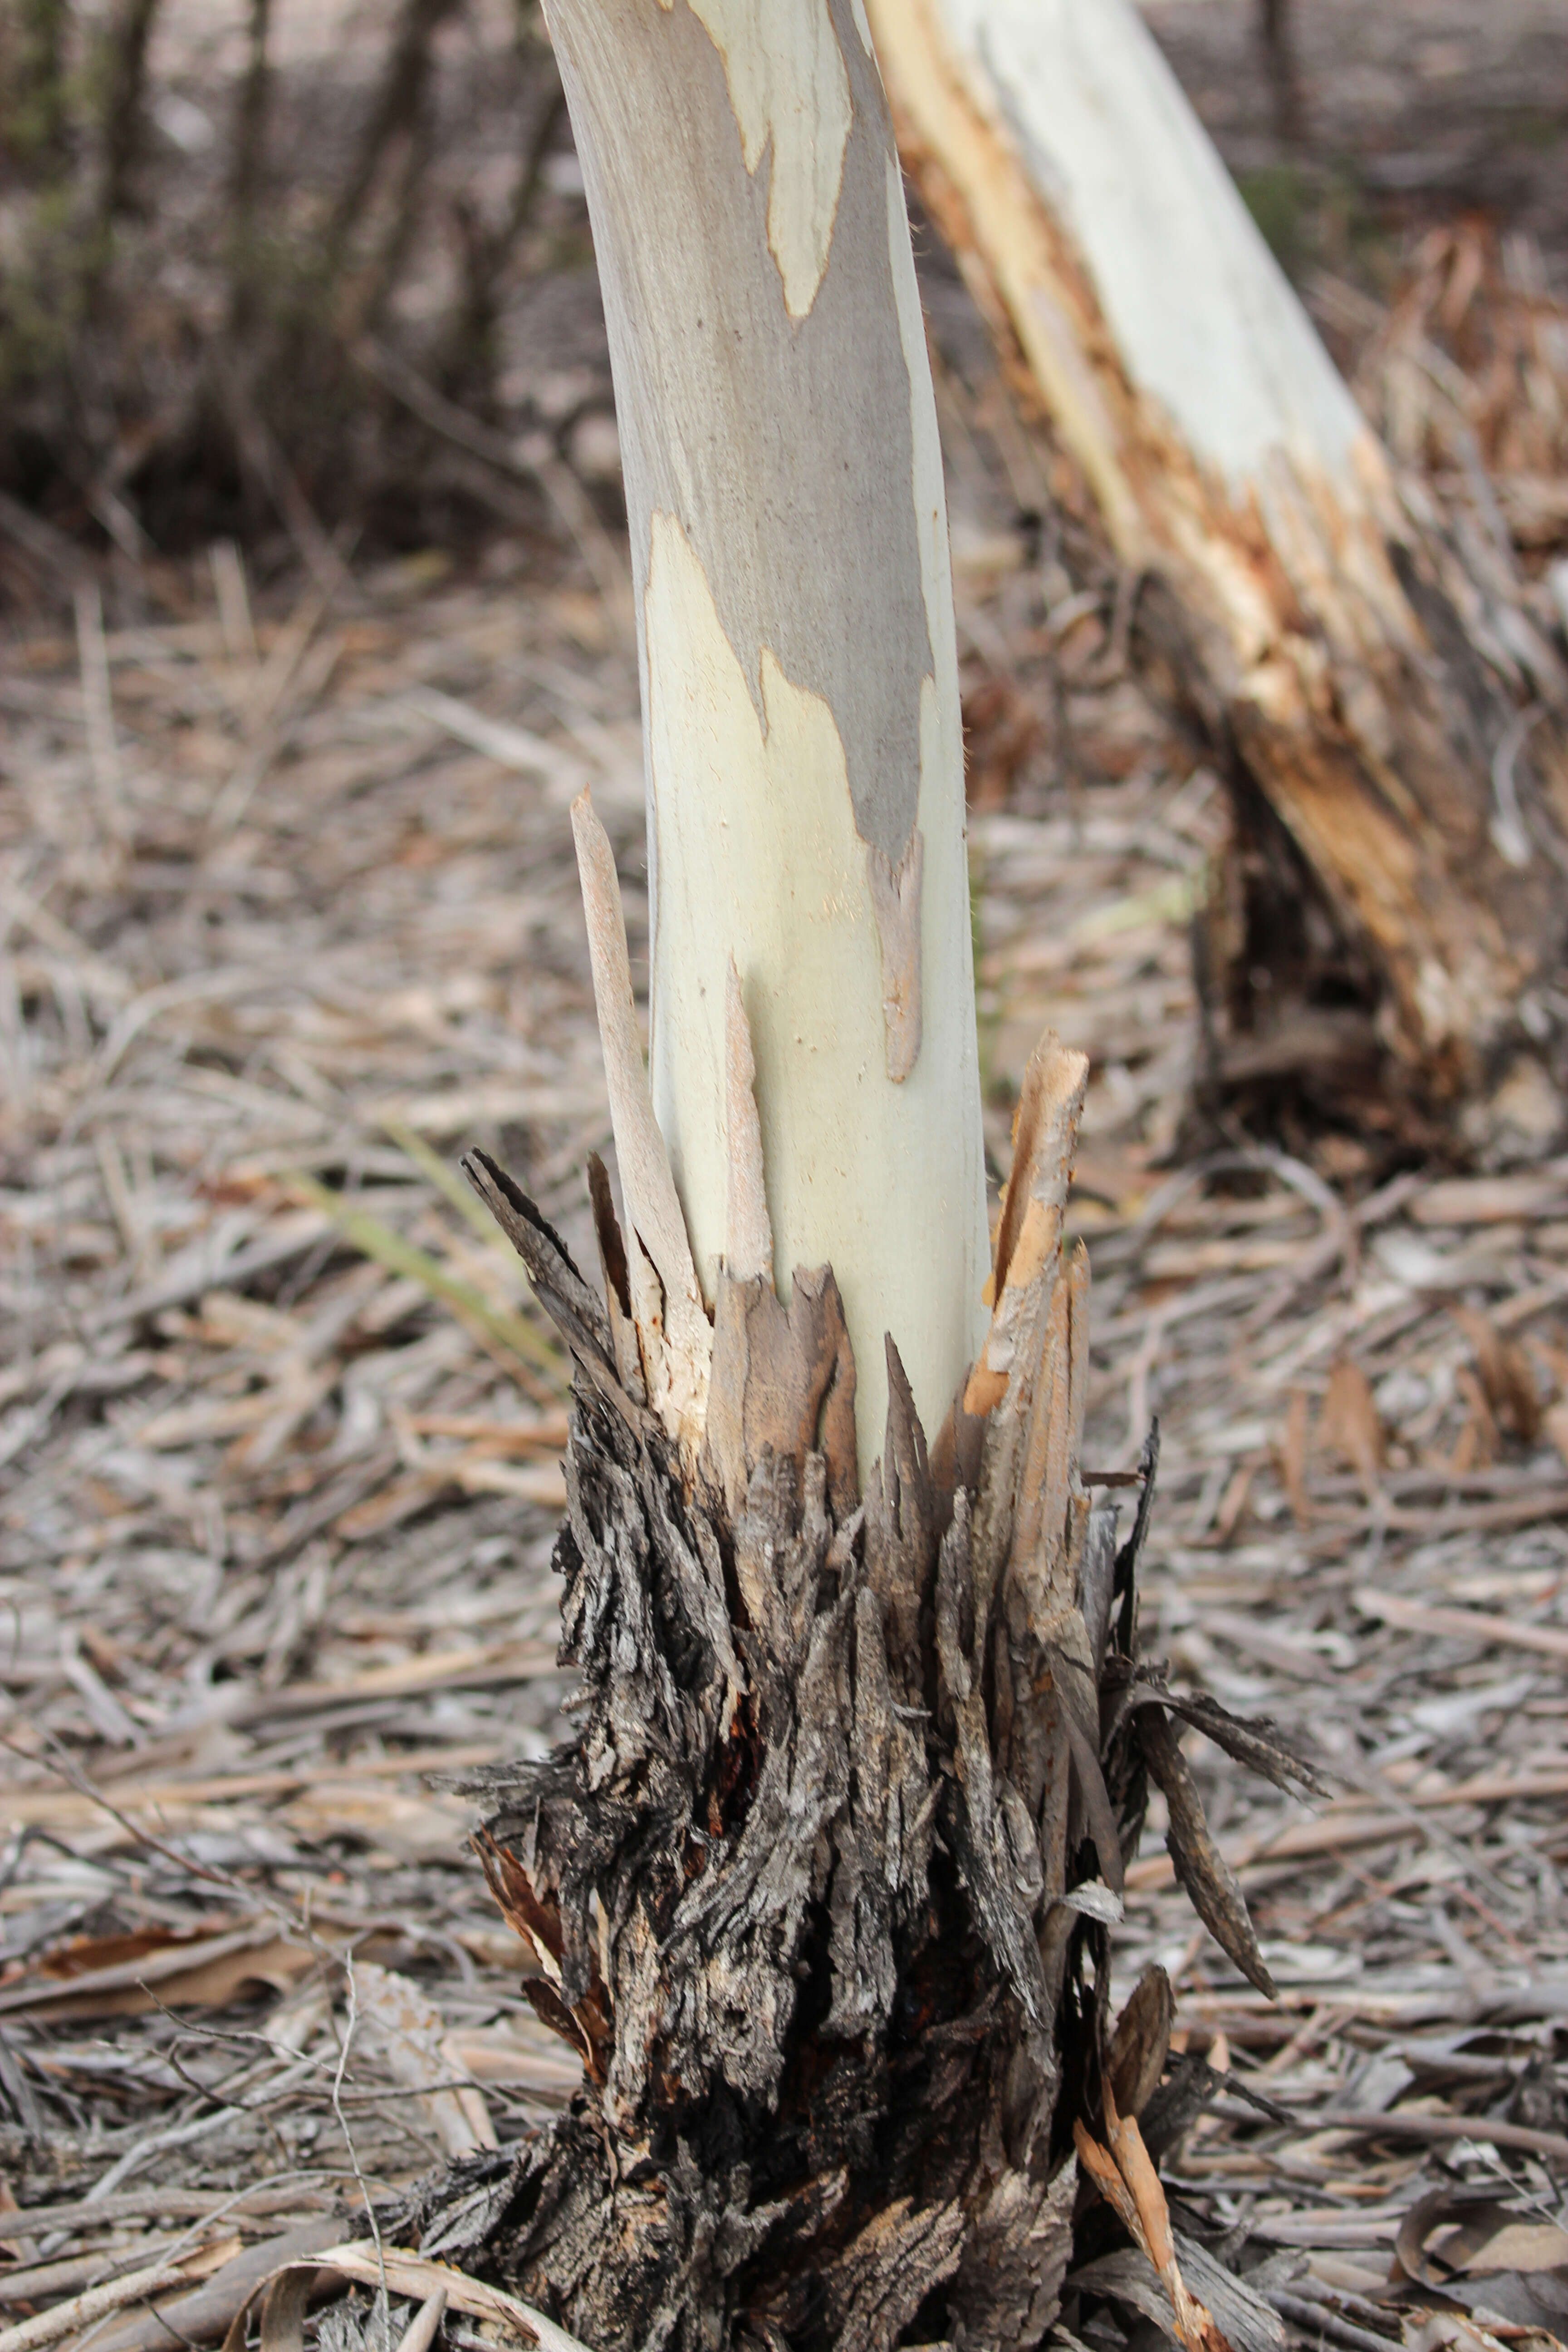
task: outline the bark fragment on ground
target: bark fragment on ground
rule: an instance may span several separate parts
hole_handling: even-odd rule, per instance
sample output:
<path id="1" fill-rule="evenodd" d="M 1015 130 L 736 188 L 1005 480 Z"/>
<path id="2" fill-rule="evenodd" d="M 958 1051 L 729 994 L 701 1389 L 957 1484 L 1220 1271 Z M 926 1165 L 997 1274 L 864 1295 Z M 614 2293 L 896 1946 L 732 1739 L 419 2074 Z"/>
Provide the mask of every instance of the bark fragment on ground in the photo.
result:
<path id="1" fill-rule="evenodd" d="M 1087 1366 L 1088 1258 L 1063 1251 L 1063 1212 L 1088 1065 L 1047 1036 L 1027 1070 L 997 1248 L 992 1328 L 963 1398 L 929 1449 L 890 1339 L 886 1443 L 863 1496 L 857 1489 L 853 1361 L 831 1271 L 797 1272 L 786 1303 L 765 1277 L 720 1280 L 706 1433 L 695 1465 L 626 1381 L 625 1245 L 602 1181 L 594 1186 L 612 1306 L 605 1311 L 546 1223 L 493 1162 L 476 1157 L 468 1171 L 523 1255 L 577 1370 L 563 1530 L 563 1654 L 583 1675 L 579 1735 L 545 1761 L 480 1777 L 489 1815 L 477 1840 L 493 1894 L 542 1964 L 528 1996 L 584 2063 L 584 2095 L 549 2135 L 427 2183 L 403 2221 L 427 2252 L 484 2262 L 601 2352 L 652 2342 L 890 2347 L 910 2328 L 941 2336 L 953 2318 L 985 2343 L 1032 2344 L 1054 2317 L 1072 2247 L 1074 2121 L 1099 2114 L 1109 1929 L 1142 1822 L 1148 1772 L 1175 1787 L 1170 1693 L 1138 1658 L 1134 1581 L 1153 1459 L 1131 1537 L 1118 1549 L 1115 1506 L 1095 1506 L 1079 1471 Z M 1268 1983 L 1239 1897 L 1223 1877 L 1195 1806 L 1172 1807 L 1173 1850 L 1202 1911 L 1255 1982 Z M 1279 1777 L 1300 1771 L 1268 1733 L 1205 1710 L 1205 1728 Z"/>

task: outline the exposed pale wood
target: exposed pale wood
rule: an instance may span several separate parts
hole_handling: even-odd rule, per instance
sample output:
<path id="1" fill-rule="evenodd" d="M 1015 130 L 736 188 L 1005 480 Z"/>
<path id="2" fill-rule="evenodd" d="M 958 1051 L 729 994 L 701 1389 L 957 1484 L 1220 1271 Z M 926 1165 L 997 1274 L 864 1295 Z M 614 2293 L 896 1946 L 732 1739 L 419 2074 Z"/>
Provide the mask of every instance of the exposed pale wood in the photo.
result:
<path id="1" fill-rule="evenodd" d="M 705 1415 L 711 1334 L 664 1143 L 653 1113 L 636 1018 L 618 882 L 613 853 L 586 792 L 573 803 L 572 818 L 587 920 L 595 992 L 626 1217 L 626 1258 L 633 1318 L 640 1342 L 643 1375 L 650 1401 L 671 1436 L 690 1453 L 699 1444 Z"/>
<path id="2" fill-rule="evenodd" d="M 883 1335 L 891 1330 L 924 1421 L 939 1426 L 978 1342 L 986 1240 L 963 819 L 961 728 L 940 446 L 897 156 L 863 15 L 852 0 L 703 1 L 553 0 L 548 11 L 587 187 L 615 373 L 642 661 L 652 909 L 649 1078 L 703 1296 L 711 1308 L 727 1245 L 732 1166 L 727 1118 L 729 970 L 737 967 L 750 1033 L 776 1279 L 784 1290 L 796 1266 L 833 1265 L 859 1371 L 861 1471 L 875 1460 L 886 1407 Z"/>
<path id="3" fill-rule="evenodd" d="M 756 1068 L 738 971 L 731 958 L 727 980 L 725 1127 L 729 1162 L 726 1220 L 725 1269 L 733 1280 L 773 1279 L 773 1250 L 771 1221 L 767 1205 L 761 1129 L 755 1100 Z"/>
<path id="4" fill-rule="evenodd" d="M 1528 695 L 1563 703 L 1563 668 L 1525 616 L 1504 564 L 1459 552 L 1389 466 L 1130 0 L 868 0 L 907 163 L 1020 377 L 1029 381 L 1091 485 L 1119 553 L 1140 578 L 1135 638 L 1173 696 L 1226 746 L 1237 770 L 1242 823 L 1226 918 L 1213 929 L 1220 1030 L 1232 1029 L 1238 1077 L 1289 1027 L 1273 1007 L 1328 987 L 1358 991 L 1414 1106 L 1485 1150 L 1540 1151 L 1561 1123 L 1561 1039 L 1542 988 L 1560 969 L 1567 924 L 1554 858 L 1568 814 L 1568 763 L 1555 720 L 1536 727 L 1520 755 L 1515 710 Z M 1506 750 L 1531 813 L 1522 831 L 1499 800 L 1492 770 Z M 1325 958 L 1300 903 L 1318 892 L 1338 939 Z M 1271 977 L 1260 995 L 1247 976 L 1261 965 Z"/>

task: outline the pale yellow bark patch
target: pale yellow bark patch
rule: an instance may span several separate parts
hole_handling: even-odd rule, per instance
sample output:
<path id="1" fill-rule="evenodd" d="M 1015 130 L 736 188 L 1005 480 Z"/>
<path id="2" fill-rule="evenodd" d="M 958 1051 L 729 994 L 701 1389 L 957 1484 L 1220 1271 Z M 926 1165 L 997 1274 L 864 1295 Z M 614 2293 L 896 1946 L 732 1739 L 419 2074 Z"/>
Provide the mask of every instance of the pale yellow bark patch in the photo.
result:
<path id="1" fill-rule="evenodd" d="M 938 1428 L 975 1345 L 986 1247 L 983 1185 L 972 1116 L 976 1055 L 972 1004 L 927 1004 L 925 1051 L 903 1084 L 891 1082 L 885 1062 L 882 956 L 839 731 L 827 702 L 794 683 L 765 647 L 759 667 L 762 717 L 697 555 L 674 517 L 654 513 L 645 610 L 650 782 L 658 882 L 653 949 L 652 1087 L 702 1286 L 710 1296 L 727 1238 L 731 1158 L 719 1109 L 728 1099 L 726 1010 L 731 954 L 745 992 L 776 1280 L 786 1286 L 795 1266 L 834 1266 L 858 1366 L 858 1425 L 863 1473 L 879 1454 L 887 1392 L 882 1335 L 892 1329 L 926 1427 Z M 968 913 L 963 859 L 928 857 L 921 915 L 924 961 L 933 969 L 952 969 L 955 935 L 966 942 Z M 928 841 L 951 838 L 953 782 L 936 774 L 934 695 L 926 697 L 920 824 Z M 962 1285 L 929 1278 L 957 1256 L 965 1264 Z"/>
<path id="2" fill-rule="evenodd" d="M 773 1279 L 773 1244 L 766 1198 L 762 1134 L 755 1097 L 756 1067 L 738 968 L 731 954 L 729 967 L 726 999 L 726 1075 L 725 1125 L 729 1160 L 725 1268 L 733 1280 Z"/>
<path id="3" fill-rule="evenodd" d="M 848 75 L 826 0 L 690 0 L 690 5 L 721 54 L 747 173 L 754 174 L 771 146 L 767 238 L 784 286 L 785 306 L 792 319 L 808 315 L 827 267 L 852 117 Z"/>

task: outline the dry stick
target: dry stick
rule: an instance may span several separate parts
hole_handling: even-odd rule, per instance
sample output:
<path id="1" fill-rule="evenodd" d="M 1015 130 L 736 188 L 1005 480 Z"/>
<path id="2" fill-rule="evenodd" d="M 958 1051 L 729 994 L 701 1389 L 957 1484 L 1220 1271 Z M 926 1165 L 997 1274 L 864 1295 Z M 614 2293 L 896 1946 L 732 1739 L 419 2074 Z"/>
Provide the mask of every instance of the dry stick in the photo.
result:
<path id="1" fill-rule="evenodd" d="M 18 2209 L 5 2216 L 5 2225 L 24 2225 L 30 2234 L 40 2234 L 73 2226 L 98 2229 L 121 2221 L 153 2215 L 170 2219 L 208 2219 L 226 2213 L 257 2217 L 304 2209 L 324 2193 L 308 2184 L 340 2177 L 320 2166 L 279 2178 L 306 2183 L 300 2189 L 280 2187 L 278 2182 L 229 2194 L 165 2186 L 147 2187 L 98 2200 L 89 2209 L 80 2199 Z"/>
<path id="2" fill-rule="evenodd" d="M 1416 1793 L 1407 1801 L 1408 1810 L 1396 1813 L 1361 1813 L 1330 1807 L 1321 1816 L 1260 1831 L 1223 1850 L 1233 1870 L 1265 1863 L 1302 1859 L 1384 1842 L 1410 1832 L 1409 1811 L 1505 1802 L 1515 1799 L 1568 1795 L 1568 1769 L 1533 1772 L 1481 1775 L 1430 1794 Z M 1145 1890 L 1171 1884 L 1173 1874 L 1168 1856 L 1159 1854 L 1131 1864 L 1125 1875 L 1130 1891 Z"/>
<path id="3" fill-rule="evenodd" d="M 58 2259 L 5 2267 L 0 2273 L 0 2302 L 8 2305 L 38 2301 L 110 2283 L 131 2269 L 147 2267 L 146 2257 L 154 2256 L 170 2264 L 177 2263 L 185 2250 L 186 2232 L 151 2237 L 144 2233 L 132 2243 L 106 2249 L 103 2245 Z"/>
<path id="4" fill-rule="evenodd" d="M 296 1769 L 145 1783 L 126 1794 L 125 1804 L 153 1811 L 171 1806 L 237 1802 L 246 1799 L 288 1796 L 319 1779 L 319 1771 L 302 1765 Z M 458 1769 L 498 1761 L 505 1751 L 495 1740 L 468 1746 L 410 1750 L 397 1755 L 361 1759 L 335 1780 L 353 1782 Z M 47 1790 L 15 1790 L 5 1800 L 6 1820 L 15 1826 L 70 1828 L 82 1818 L 80 1808 L 97 1801 Z M 333 1696 L 363 1696 L 353 1678 L 342 1685 L 294 1685 L 295 1693 L 309 1692 L 310 1703 L 295 1710 L 303 1714 L 333 1703 Z M 561 1672 L 552 1650 L 536 1667 L 540 1674 Z M 519 1664 L 515 1677 L 522 1681 L 533 1668 Z M 421 1683 L 408 1687 L 423 1691 L 436 1685 Z M 79 1989 L 80 1979 L 72 1979 L 71 1989 Z"/>
<path id="5" fill-rule="evenodd" d="M 253 667 L 259 667 L 260 659 L 243 560 L 235 541 L 226 539 L 215 541 L 207 551 L 226 651 L 231 658 L 241 659 Z"/>
<path id="6" fill-rule="evenodd" d="M 431 71 L 431 45 L 444 17 L 449 14 L 455 0 L 407 0 L 350 170 L 339 194 L 323 240 L 334 278 L 341 268 L 345 247 L 363 213 L 386 152 L 399 133 L 410 133 L 416 121 Z"/>
<path id="7" fill-rule="evenodd" d="M 1479 1853 L 1439 1822 L 1429 1818 L 1430 1807 L 1426 1814 L 1402 1791 L 1390 1786 L 1370 1771 L 1363 1771 L 1342 1761 L 1328 1769 L 1374 1802 L 1381 1802 L 1405 1816 L 1411 1829 L 1446 1851 L 1487 1888 L 1493 1901 L 1506 1909 L 1509 1898 L 1507 1890 Z"/>
<path id="8" fill-rule="evenodd" d="M 348 2011 L 331 2089 L 331 2104 L 363 2200 L 375 2249 L 378 2281 L 377 2313 L 380 2320 L 383 2352 L 391 2352 L 390 2331 L 390 2302 L 384 2246 L 379 2222 L 342 2103 L 342 2084 L 359 2017 L 358 1987 L 351 1955 L 344 1954 L 343 1964 L 348 1993 Z"/>
<path id="9" fill-rule="evenodd" d="M 134 2272 L 98 2288 L 91 2289 L 7 2329 L 0 2330 L 0 2352 L 28 2352 L 96 2323 L 129 2304 L 168 2290 L 173 2285 L 192 2284 L 181 2267 L 166 2262 Z"/>
<path id="10" fill-rule="evenodd" d="M 1372 1509 L 1350 1515 L 1318 1514 L 1303 1538 L 1316 1549 L 1342 1549 L 1352 1536 L 1374 1529 L 1429 1536 L 1494 1531 L 1568 1516 L 1568 1486 L 1559 1485 L 1491 1502 L 1430 1510 L 1407 1509 L 1379 1501 Z"/>
<path id="11" fill-rule="evenodd" d="M 1568 1631 L 1517 1622 L 1498 1614 L 1454 1608 L 1430 1606 L 1363 1587 L 1352 1593 L 1353 1605 L 1364 1615 L 1380 1619 L 1394 1627 L 1416 1633 L 1476 1640 L 1479 1643 L 1523 1649 L 1561 1660 L 1568 1660 Z"/>
<path id="12" fill-rule="evenodd" d="M 144 2238 L 141 2246 L 116 2250 L 99 2249 L 97 2252 L 73 2258 L 70 2262 L 39 2266 L 29 2273 L 18 2271 L 5 2280 L 5 2300 L 14 2302 L 47 2292 L 44 2272 L 80 2271 L 84 2263 L 100 2268 L 115 2263 L 121 2252 L 133 2255 L 148 2244 Z M 256 2192 L 237 2191 L 229 2196 L 211 2199 L 206 2210 L 195 2216 L 192 2225 L 160 2247 L 163 2265 L 177 2272 L 181 2279 L 189 2283 L 189 2274 L 180 2268 L 202 2230 L 235 2208 L 251 2201 Z M 168 2210 L 168 2192 L 159 2190 L 153 2210 Z M 121 2275 L 144 2274 L 153 2265 L 142 2264 Z M 75 2210 L 74 2218 L 94 2218 L 85 2206 Z M 40 2226 L 34 2211 L 26 2215 L 31 2228 Z M 103 2285 L 121 2283 L 117 2280 L 105 2280 Z"/>
<path id="13" fill-rule="evenodd" d="M 317 629 L 331 601 L 328 592 L 320 588 L 307 598 L 274 646 L 259 679 L 249 721 L 251 740 L 215 797 L 205 827 L 211 845 L 217 845 L 237 829 L 277 750 L 295 686 Z"/>
<path id="14" fill-rule="evenodd" d="M 126 832 L 122 776 L 112 708 L 111 686 L 100 591 L 94 582 L 77 587 L 74 606 L 82 694 L 91 769 L 105 834 L 111 840 L 123 840 Z"/>
<path id="15" fill-rule="evenodd" d="M 1311 2128 L 1317 2131 L 1345 2131 L 1374 2136 L 1380 2134 L 1433 2143 L 1469 2140 L 1528 2151 L 1568 2165 L 1568 2137 L 1486 2116 L 1447 2116 L 1394 2111 L 1384 2113 L 1352 2112 L 1319 2117 Z"/>
<path id="16" fill-rule="evenodd" d="M 81 1773 L 51 1734 L 47 1734 L 51 1746 L 60 1750 L 56 1767 L 138 1839 L 184 1869 L 241 1895 L 248 1905 L 258 1903 L 300 1933 L 319 1957 L 343 1969 L 348 1992 L 348 2020 L 331 2091 L 332 2105 L 380 2258 L 383 2244 L 373 2201 L 342 2104 L 342 2083 L 358 2016 L 357 1990 L 351 1950 L 335 1951 L 320 1937 L 302 1915 L 291 1912 L 264 1890 L 249 1888 L 226 1870 L 181 1854 L 147 1832 L 138 1828 Z M 384 2275 L 382 2289 L 384 2352 L 390 2352 L 390 2327 Z M 0 1734 L 0 1743 L 18 1753 L 14 1743 Z M 308 2062 L 313 2072 L 316 2061 Z"/>
<path id="17" fill-rule="evenodd" d="M 261 2286 L 296 2263 L 309 2262 L 315 2269 L 321 2251 L 331 2246 L 342 2223 L 327 2216 L 247 2249 L 162 2311 L 154 2305 L 122 2318 L 101 2337 L 91 2331 L 76 2345 L 75 2352 L 85 2352 L 94 2344 L 98 2352 L 171 2352 L 171 2347 L 218 2339 Z"/>
<path id="18" fill-rule="evenodd" d="M 248 56 L 235 121 L 234 160 L 229 190 L 233 261 L 230 291 L 230 331 L 242 338 L 250 324 L 256 287 L 256 211 L 263 163 L 271 82 L 267 55 L 272 0 L 251 0 L 248 33 Z"/>
<path id="19" fill-rule="evenodd" d="M 102 187 L 100 199 L 100 231 L 105 234 L 114 215 L 123 207 L 140 141 L 148 52 L 159 0 L 126 0 L 111 36 L 101 130 L 104 153 Z"/>

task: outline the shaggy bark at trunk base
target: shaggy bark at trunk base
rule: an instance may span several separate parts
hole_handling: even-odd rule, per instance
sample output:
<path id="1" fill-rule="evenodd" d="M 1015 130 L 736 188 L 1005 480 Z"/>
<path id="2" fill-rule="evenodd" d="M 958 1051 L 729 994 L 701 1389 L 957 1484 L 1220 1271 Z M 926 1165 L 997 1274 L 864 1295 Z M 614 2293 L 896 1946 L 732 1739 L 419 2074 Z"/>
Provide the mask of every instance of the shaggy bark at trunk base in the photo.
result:
<path id="1" fill-rule="evenodd" d="M 570 1347 L 577 1376 L 558 1566 L 564 1583 L 563 1658 L 583 1675 L 581 1730 L 548 1759 L 461 1782 L 489 1809 L 477 1842 L 493 1894 L 542 1969 L 525 1988 L 538 2013 L 583 2059 L 584 2092 L 556 2126 L 519 2149 L 477 2158 L 426 2182 L 395 2224 L 402 2241 L 498 2275 L 600 2352 L 647 2346 L 890 2348 L 905 2336 L 1032 2345 L 1056 2315 L 1073 2246 L 1074 2125 L 1105 2130 L 1104 2068 L 1142 2105 L 1160 2078 L 1170 2012 L 1112 2054 L 1104 2011 L 1109 1931 L 1152 1775 L 1168 1792 L 1177 1862 L 1203 1915 L 1254 1983 L 1268 1985 L 1244 1906 L 1209 1840 L 1167 1715 L 1184 1716 L 1275 1780 L 1310 1780 L 1267 1731 L 1173 1695 L 1137 1651 L 1135 1581 L 1155 1466 L 1151 1443 L 1134 1527 L 1119 1549 L 1115 1507 L 1094 1506 L 1078 1468 L 1086 1370 L 1087 1257 L 1063 1252 L 1062 1218 L 1087 1065 L 1048 1038 L 1031 1063 L 1019 1111 L 1014 1175 L 998 1234 L 992 1326 L 962 1401 L 929 1450 L 890 1339 L 886 1442 L 863 1494 L 856 1467 L 853 1365 L 832 1272 L 797 1273 L 787 1304 L 761 1278 L 720 1281 L 705 1439 L 693 1465 L 618 1373 L 613 1325 L 630 1303 L 602 1305 L 530 1202 L 481 1154 L 467 1163 Z M 593 1186 L 606 1266 L 625 1265 L 602 1171 Z"/>

